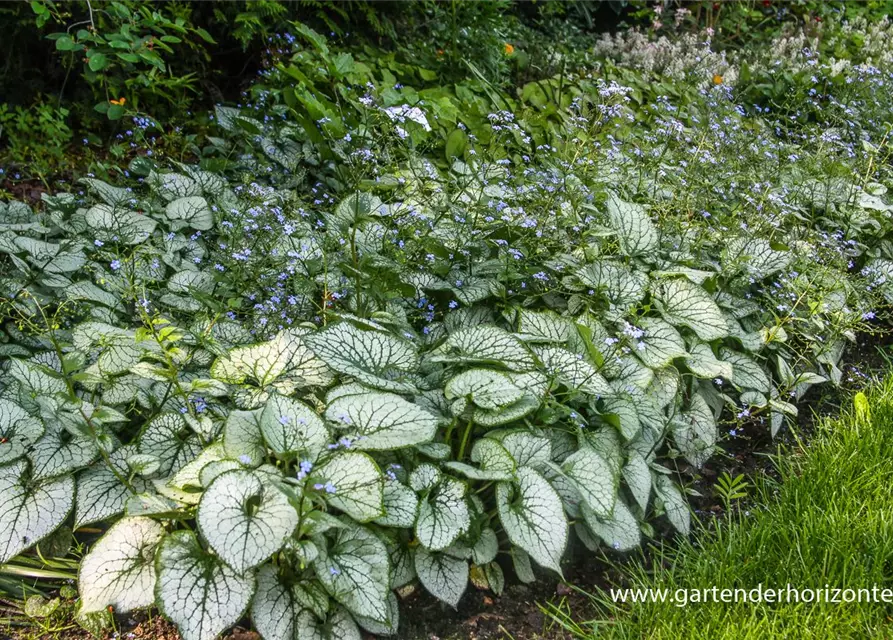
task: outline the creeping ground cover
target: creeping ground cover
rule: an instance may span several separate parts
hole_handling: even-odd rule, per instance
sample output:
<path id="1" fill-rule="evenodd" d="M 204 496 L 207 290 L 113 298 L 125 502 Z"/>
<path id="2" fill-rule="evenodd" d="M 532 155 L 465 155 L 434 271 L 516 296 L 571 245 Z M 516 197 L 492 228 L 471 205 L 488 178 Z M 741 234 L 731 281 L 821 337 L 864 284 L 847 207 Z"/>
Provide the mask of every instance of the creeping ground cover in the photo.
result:
<path id="1" fill-rule="evenodd" d="M 0 206 L 0 564 L 23 575 L 72 551 L 77 560 L 78 620 L 98 630 L 114 615 L 154 606 L 176 625 L 185 640 L 208 640 L 247 619 L 265 640 L 397 634 L 400 596 L 419 587 L 454 608 L 471 585 L 500 594 L 508 581 L 532 582 L 546 571 L 559 575 L 569 546 L 623 553 L 666 533 L 687 534 L 692 526 L 685 484 L 742 422 L 755 423 L 774 436 L 798 415 L 798 402 L 812 385 L 846 382 L 845 354 L 859 333 L 882 331 L 893 296 L 889 148 L 891 60 L 882 46 L 892 30 L 886 22 L 863 38 L 862 57 L 837 58 L 806 36 L 780 35 L 769 50 L 796 50 L 788 57 L 716 55 L 709 41 L 682 41 L 672 69 L 625 56 L 626 40 L 602 41 L 585 68 L 525 85 L 509 100 L 495 89 L 467 98 L 476 107 L 494 101 L 472 129 L 450 105 L 465 93 L 420 100 L 418 91 L 328 45 L 306 25 L 252 92 L 259 101 L 214 109 L 215 133 L 192 161 L 135 153 L 126 171 L 82 178 L 67 192 L 44 194 L 38 206 L 11 200 Z M 838 26 L 836 50 L 845 52 L 853 33 Z M 776 92 L 768 83 L 776 76 L 803 90 Z"/>

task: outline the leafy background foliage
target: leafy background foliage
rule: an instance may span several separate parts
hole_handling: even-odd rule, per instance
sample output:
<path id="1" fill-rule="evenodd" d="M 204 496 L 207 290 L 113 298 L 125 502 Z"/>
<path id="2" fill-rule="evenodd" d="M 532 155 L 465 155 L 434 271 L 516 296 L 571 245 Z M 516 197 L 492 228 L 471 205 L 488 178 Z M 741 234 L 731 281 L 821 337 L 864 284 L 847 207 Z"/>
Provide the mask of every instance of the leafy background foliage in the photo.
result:
<path id="1" fill-rule="evenodd" d="M 717 82 L 695 61 L 678 78 L 626 61 L 623 41 L 592 70 L 529 81 L 510 99 L 470 60 L 468 85 L 430 86 L 444 79 L 392 57 L 336 49 L 318 32 L 301 23 L 286 33 L 246 106 L 217 106 L 212 132 L 192 161 L 136 152 L 117 178 L 85 176 L 69 192 L 43 193 L 39 207 L 13 200 L 0 205 L 0 367 L 0 484 L 8 498 L 0 508 L 0 562 L 25 562 L 29 548 L 90 524 L 105 532 L 87 547 L 78 576 L 83 620 L 154 604 L 190 639 L 212 638 L 248 614 L 265 639 L 395 633 L 400 620 L 395 590 L 414 582 L 455 607 L 470 582 L 500 594 L 507 580 L 533 581 L 540 568 L 559 573 L 569 544 L 623 552 L 671 529 L 686 535 L 692 524 L 684 484 L 741 420 L 759 421 L 773 435 L 798 414 L 796 403 L 813 384 L 842 382 L 845 346 L 886 318 L 893 249 L 889 242 L 887 61 L 846 65 L 806 50 L 789 64 L 809 67 L 811 119 L 800 120 L 788 104 L 741 104 L 760 81 Z M 502 42 L 499 65 L 516 60 Z"/>

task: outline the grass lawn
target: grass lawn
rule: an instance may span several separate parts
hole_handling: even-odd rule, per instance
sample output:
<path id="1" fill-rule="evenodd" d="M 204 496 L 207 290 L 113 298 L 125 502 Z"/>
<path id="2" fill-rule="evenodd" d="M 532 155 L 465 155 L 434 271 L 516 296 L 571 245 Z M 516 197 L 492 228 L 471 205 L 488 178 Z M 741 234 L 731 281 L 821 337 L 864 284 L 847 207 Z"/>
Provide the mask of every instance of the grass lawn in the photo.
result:
<path id="1" fill-rule="evenodd" d="M 657 549 L 653 563 L 620 566 L 622 588 L 691 589 L 771 587 L 834 588 L 893 589 L 893 376 L 876 387 L 868 396 L 857 395 L 853 410 L 838 418 L 822 420 L 813 439 L 799 451 L 777 459 L 781 482 L 762 481 L 749 511 L 719 522 L 713 531 L 703 531 L 677 549 Z M 754 639 L 777 638 L 893 638 L 893 604 L 875 603 L 699 603 L 681 607 L 669 602 L 613 604 L 608 590 L 592 596 L 604 613 L 599 621 L 573 622 L 565 613 L 555 613 L 560 622 L 581 637 L 679 639 L 716 638 Z"/>

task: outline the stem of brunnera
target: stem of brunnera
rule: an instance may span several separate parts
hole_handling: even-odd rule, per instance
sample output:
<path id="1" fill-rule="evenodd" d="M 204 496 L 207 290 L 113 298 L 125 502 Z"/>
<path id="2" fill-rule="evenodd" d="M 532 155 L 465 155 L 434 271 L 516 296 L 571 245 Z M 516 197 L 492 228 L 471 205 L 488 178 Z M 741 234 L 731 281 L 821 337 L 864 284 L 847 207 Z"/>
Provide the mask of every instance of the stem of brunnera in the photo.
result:
<path id="1" fill-rule="evenodd" d="M 454 418 L 449 425 L 446 430 L 444 436 L 444 443 L 452 448 L 451 439 L 452 434 L 456 425 L 457 425 L 458 419 Z"/>
<path id="2" fill-rule="evenodd" d="M 462 460 L 466 449 L 471 432 L 474 424 L 472 420 L 469 420 L 467 425 L 464 431 L 457 457 L 457 460 Z"/>

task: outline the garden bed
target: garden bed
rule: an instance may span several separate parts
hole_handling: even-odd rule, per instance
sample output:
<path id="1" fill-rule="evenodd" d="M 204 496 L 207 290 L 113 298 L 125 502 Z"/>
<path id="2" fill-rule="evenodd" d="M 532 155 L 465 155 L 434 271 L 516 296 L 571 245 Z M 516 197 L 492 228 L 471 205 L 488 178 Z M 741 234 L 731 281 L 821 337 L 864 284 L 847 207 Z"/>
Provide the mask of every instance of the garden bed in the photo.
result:
<path id="1" fill-rule="evenodd" d="M 304 23 L 270 41 L 264 72 L 239 106 L 216 106 L 208 139 L 175 128 L 170 142 L 155 137 L 165 127 L 114 98 L 102 104 L 109 117 L 130 119 L 109 157 L 129 160 L 55 194 L 19 181 L 12 187 L 28 201 L 0 203 L 0 488 L 12 497 L 0 510 L 0 589 L 12 594 L 21 575 L 35 578 L 17 609 L 51 627 L 70 626 L 76 595 L 78 624 L 104 634 L 115 616 L 157 605 L 188 640 L 206 640 L 249 618 L 265 640 L 313 633 L 325 638 L 360 638 L 360 633 L 524 638 L 546 631 L 533 603 L 569 595 L 558 574 L 577 586 L 602 586 L 611 575 L 602 561 L 691 530 L 690 503 L 705 521 L 722 514 L 711 487 L 716 479 L 772 472 L 763 454 L 805 419 L 818 390 L 860 383 L 863 376 L 846 361 L 859 335 L 886 336 L 893 293 L 893 242 L 887 91 L 893 72 L 885 47 L 893 26 L 881 21 L 774 32 L 767 50 L 718 51 L 710 42 L 714 28 L 668 38 L 633 30 L 613 35 L 554 75 L 527 82 L 513 96 L 505 79 L 522 52 L 503 40 L 453 85 L 401 52 L 338 48 Z M 701 19 L 682 9 L 675 16 L 678 31 Z M 96 33 L 84 32 L 70 46 L 92 44 Z M 158 625 L 136 617 L 131 633 Z M 78 592 L 60 582 L 77 576 Z"/>

